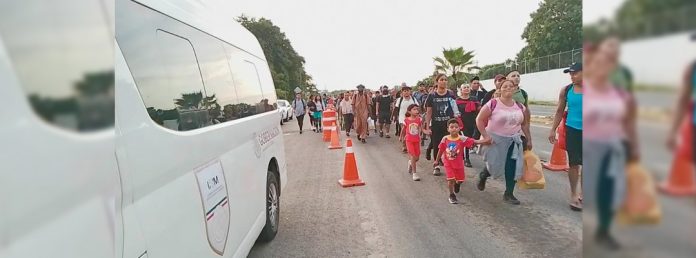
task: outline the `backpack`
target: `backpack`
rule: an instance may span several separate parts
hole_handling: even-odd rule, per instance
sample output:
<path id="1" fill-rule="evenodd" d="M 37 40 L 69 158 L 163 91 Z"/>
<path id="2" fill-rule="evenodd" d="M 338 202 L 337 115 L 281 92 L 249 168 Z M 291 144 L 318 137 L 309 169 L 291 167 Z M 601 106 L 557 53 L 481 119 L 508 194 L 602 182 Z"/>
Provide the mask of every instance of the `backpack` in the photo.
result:
<path id="1" fill-rule="evenodd" d="M 304 99 L 301 99 L 301 103 L 302 103 L 304 109 L 307 109 L 307 106 L 305 102 L 304 103 Z M 294 109 L 297 105 L 295 104 L 297 104 L 297 100 L 295 100 L 297 99 L 293 100 L 293 107 Z"/>
<path id="2" fill-rule="evenodd" d="M 490 104 L 491 114 L 497 105 L 497 98 L 494 98 L 490 100 L 491 106 Z M 524 106 L 520 103 L 516 101 L 514 102 L 516 105 L 520 110 L 524 110 Z"/>
<path id="3" fill-rule="evenodd" d="M 398 120 L 399 111 L 400 113 L 401 106 L 403 99 L 403 97 L 400 97 L 398 100 L 397 104 L 393 112 L 393 117 L 396 117 Z M 412 96 L 411 98 L 416 105 L 420 106 L 420 104 L 418 100 L 414 97 Z"/>

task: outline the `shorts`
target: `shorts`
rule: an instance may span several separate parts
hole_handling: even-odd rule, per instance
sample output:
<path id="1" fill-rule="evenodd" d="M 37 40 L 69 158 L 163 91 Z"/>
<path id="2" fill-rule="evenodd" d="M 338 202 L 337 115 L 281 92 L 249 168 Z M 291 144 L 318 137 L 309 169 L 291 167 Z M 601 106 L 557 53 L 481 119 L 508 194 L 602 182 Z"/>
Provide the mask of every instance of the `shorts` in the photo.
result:
<path id="1" fill-rule="evenodd" d="M 415 142 L 409 141 L 405 141 L 406 145 L 407 151 L 410 156 L 416 157 L 420 157 L 420 151 L 421 153 L 420 145 L 420 141 Z"/>
<path id="2" fill-rule="evenodd" d="M 314 113 L 313 111 L 312 117 L 313 115 L 314 119 L 321 119 L 322 117 L 322 112 L 320 111 L 315 111 Z"/>
<path id="3" fill-rule="evenodd" d="M 389 115 L 380 115 L 379 119 L 379 123 L 382 124 L 391 124 L 391 116 Z"/>
<path id="4" fill-rule="evenodd" d="M 572 166 L 582 165 L 582 158 L 583 154 L 582 145 L 583 145 L 582 140 L 582 131 L 568 126 L 566 126 L 566 148 L 568 155 L 569 165 Z"/>
<path id="5" fill-rule="evenodd" d="M 465 175 L 464 168 L 456 168 L 445 166 L 445 169 L 447 180 L 457 180 L 455 181 L 460 183 L 465 181 Z"/>

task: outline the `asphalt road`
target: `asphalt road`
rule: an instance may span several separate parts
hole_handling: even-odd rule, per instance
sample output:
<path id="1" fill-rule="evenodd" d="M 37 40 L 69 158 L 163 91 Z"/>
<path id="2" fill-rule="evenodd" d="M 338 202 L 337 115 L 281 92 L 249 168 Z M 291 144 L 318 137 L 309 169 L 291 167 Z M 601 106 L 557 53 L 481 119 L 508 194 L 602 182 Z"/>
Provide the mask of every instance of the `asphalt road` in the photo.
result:
<path id="1" fill-rule="evenodd" d="M 696 224 L 696 206 L 692 197 L 678 198 L 660 194 L 659 198 L 664 216 L 660 225 L 646 226 L 626 226 L 617 224 L 614 228 L 616 237 L 624 247 L 620 252 L 609 252 L 596 248 L 592 242 L 594 230 L 596 226 L 596 215 L 587 211 L 583 214 L 584 242 L 583 250 L 585 257 L 694 257 L 696 250 L 694 239 L 696 239 L 696 231 L 690 225 Z M 640 120 L 638 126 L 641 154 L 641 164 L 650 172 L 657 183 L 665 181 L 670 174 L 673 155 L 667 151 L 665 143 L 668 130 L 668 124 L 644 120 Z M 641 107 L 667 109 L 671 111 L 675 97 L 672 93 L 648 93 L 636 94 L 638 103 Z M 534 136 L 536 149 L 543 160 L 548 154 L 545 150 L 550 147 L 543 144 L 543 138 L 548 132 L 548 126 L 540 125 L 534 125 L 532 132 Z M 531 106 L 532 115 L 552 116 L 555 112 L 556 106 Z M 539 133 L 543 130 L 547 133 Z"/>
<path id="2" fill-rule="evenodd" d="M 296 122 L 292 121 L 284 126 L 289 182 L 282 196 L 280 232 L 275 240 L 267 244 L 257 243 L 251 251 L 249 257 L 579 257 L 582 246 L 582 219 L 580 213 L 571 211 L 567 204 L 569 193 L 566 173 L 546 172 L 547 188 L 543 190 L 516 190 L 516 196 L 523 202 L 519 207 L 502 203 L 503 181 L 491 180 L 483 193 L 475 189 L 475 176 L 482 166 L 480 157 L 472 154 L 474 169 L 467 169 L 467 178 L 459 195 L 460 205 L 448 204 L 446 184 L 443 176 L 432 176 L 430 163 L 423 158 L 417 167 L 422 179 L 419 183 L 412 181 L 406 169 L 406 155 L 401 153 L 396 138 L 389 139 L 370 136 L 367 144 L 356 143 L 354 148 L 361 178 L 367 183 L 364 187 L 342 188 L 336 183 L 343 171 L 344 150 L 328 150 L 320 135 L 309 131 L 299 135 Z M 543 141 L 549 129 L 533 127 L 536 148 L 543 159 L 552 147 Z M 344 133 L 341 138 L 344 145 L 346 137 Z"/>

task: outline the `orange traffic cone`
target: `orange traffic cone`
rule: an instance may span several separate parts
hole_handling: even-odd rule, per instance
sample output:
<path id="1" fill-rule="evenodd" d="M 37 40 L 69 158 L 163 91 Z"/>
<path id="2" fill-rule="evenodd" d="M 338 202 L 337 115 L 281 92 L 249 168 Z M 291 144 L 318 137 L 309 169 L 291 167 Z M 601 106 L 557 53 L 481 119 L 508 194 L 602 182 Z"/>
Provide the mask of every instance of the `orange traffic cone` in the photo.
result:
<path id="1" fill-rule="evenodd" d="M 340 142 L 339 134 L 338 133 L 338 129 L 335 123 L 331 131 L 331 142 L 329 146 L 327 147 L 330 149 L 341 149 L 342 147 L 339 142 Z"/>
<path id="2" fill-rule="evenodd" d="M 359 186 L 366 185 L 359 177 L 355 156 L 353 151 L 351 139 L 347 139 L 346 148 L 346 152 L 344 164 L 344 169 L 343 178 L 338 181 L 339 184 L 344 187 Z"/>
<path id="3" fill-rule="evenodd" d="M 562 149 L 559 145 L 559 140 L 554 145 L 550 159 L 550 162 L 543 163 L 542 166 L 548 170 L 553 171 L 568 171 L 569 165 L 566 151 Z"/>
<path id="4" fill-rule="evenodd" d="M 696 184 L 694 176 L 694 161 L 692 160 L 693 152 L 691 126 L 688 119 L 682 126 L 680 142 L 672 164 L 671 172 L 668 179 L 658 186 L 662 192 L 672 195 L 682 196 L 687 195 L 692 195 L 696 194 Z"/>

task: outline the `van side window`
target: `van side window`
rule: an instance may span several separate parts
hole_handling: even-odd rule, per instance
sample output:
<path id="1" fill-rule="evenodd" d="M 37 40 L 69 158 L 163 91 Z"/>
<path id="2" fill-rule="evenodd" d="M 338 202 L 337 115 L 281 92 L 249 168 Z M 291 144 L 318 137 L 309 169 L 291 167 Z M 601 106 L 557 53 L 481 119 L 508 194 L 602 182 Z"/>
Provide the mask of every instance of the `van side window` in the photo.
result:
<path id="1" fill-rule="evenodd" d="M 195 37 L 193 41 L 200 67 L 202 72 L 206 95 L 209 102 L 208 111 L 213 124 L 234 120 L 241 116 L 237 113 L 232 111 L 230 107 L 234 107 L 238 102 L 235 84 L 227 60 L 227 56 L 222 43 L 205 35 L 200 37 Z"/>
<path id="2" fill-rule="evenodd" d="M 151 65 L 160 67 L 160 69 L 153 69 L 153 73 L 146 83 L 139 83 L 138 87 L 149 114 L 153 120 L 164 127 L 174 130 L 183 131 L 195 129 L 206 126 L 208 122 L 207 101 L 196 56 L 190 42 L 184 38 L 158 29 L 156 40 L 156 47 L 152 49 L 157 52 L 157 63 L 148 63 Z"/>
<path id="3" fill-rule="evenodd" d="M 238 96 L 239 102 L 238 104 L 232 107 L 225 107 L 238 114 L 240 118 L 250 116 L 268 111 L 274 110 L 273 106 L 263 96 L 256 68 L 253 63 L 244 60 L 241 51 L 227 48 L 231 56 L 229 57 L 230 70 L 231 70 Z"/>
<path id="4" fill-rule="evenodd" d="M 26 95 L 27 101 L 35 114 L 50 125 L 71 131 L 86 132 L 106 129 L 114 126 L 114 110 L 115 104 L 113 38 L 108 12 L 92 12 L 103 8 L 113 9 L 113 2 L 89 1 L 50 1 L 29 4 L 24 1 L 0 1 L 0 37 L 19 85 Z M 12 109 L 13 107 L 5 105 L 4 109 Z"/>

